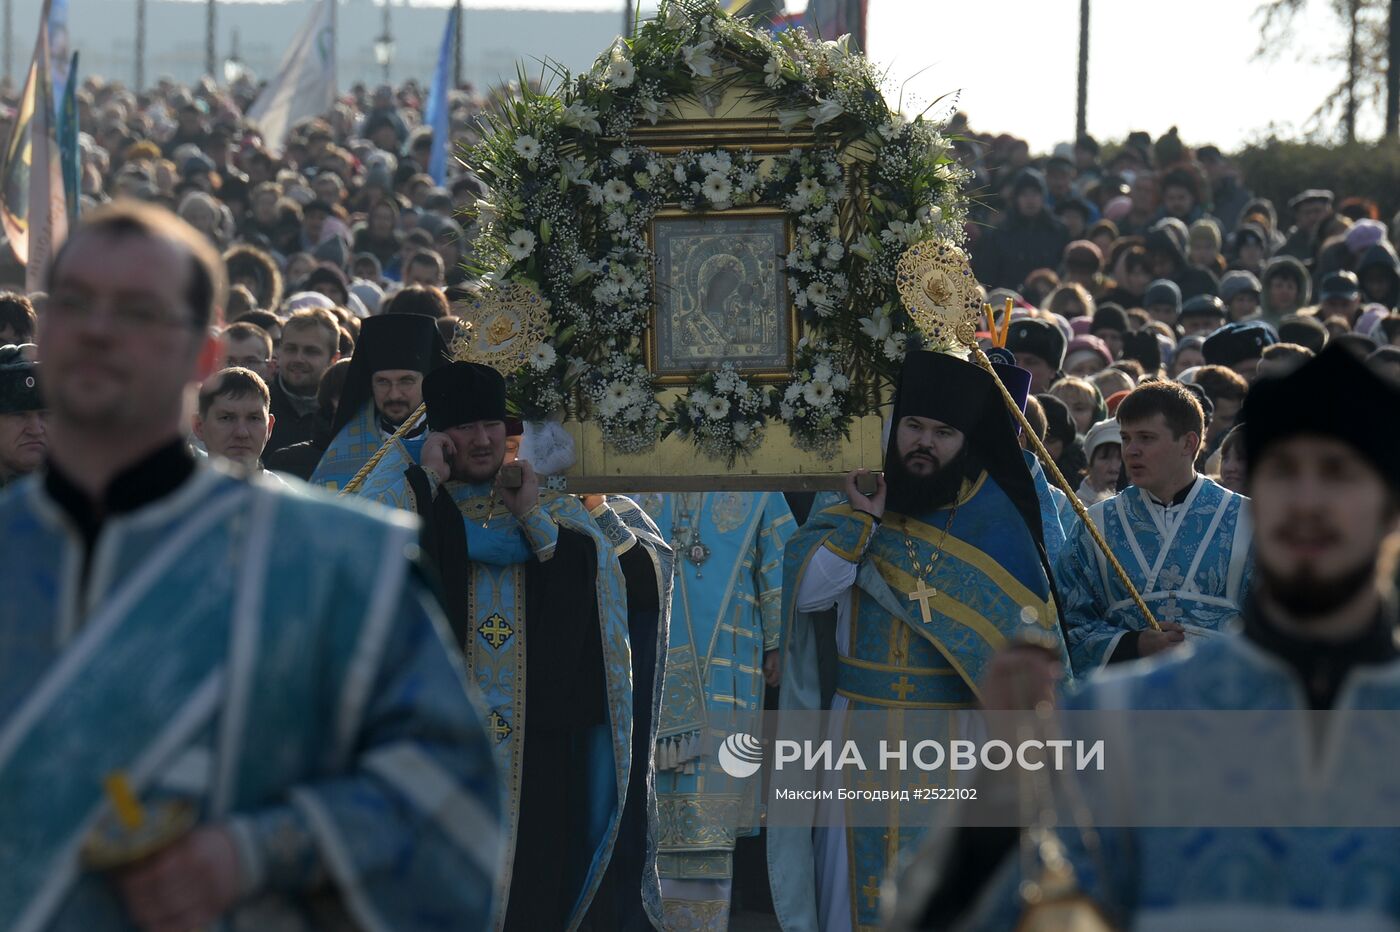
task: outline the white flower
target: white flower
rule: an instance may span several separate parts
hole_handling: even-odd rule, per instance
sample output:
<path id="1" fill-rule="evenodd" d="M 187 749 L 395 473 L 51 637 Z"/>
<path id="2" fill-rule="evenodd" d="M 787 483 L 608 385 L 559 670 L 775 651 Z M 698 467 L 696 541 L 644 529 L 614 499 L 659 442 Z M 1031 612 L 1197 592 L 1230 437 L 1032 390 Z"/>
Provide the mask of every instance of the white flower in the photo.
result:
<path id="1" fill-rule="evenodd" d="M 581 101 L 576 101 L 564 110 L 560 118 L 561 125 L 575 127 L 587 132 L 596 134 L 601 132 L 601 127 L 597 119 L 598 111 L 588 107 Z"/>
<path id="2" fill-rule="evenodd" d="M 521 261 L 527 258 L 534 250 L 536 242 L 536 237 L 530 230 L 518 229 L 511 234 L 506 249 L 510 256 L 517 261 Z"/>
<path id="3" fill-rule="evenodd" d="M 832 242 L 828 247 L 826 251 L 826 258 L 833 262 L 838 262 L 844 257 L 845 249 L 841 243 L 837 242 Z"/>
<path id="4" fill-rule="evenodd" d="M 701 170 L 707 173 L 727 173 L 732 166 L 732 160 L 728 152 L 719 152 L 711 152 L 701 155 L 699 162 Z"/>
<path id="5" fill-rule="evenodd" d="M 517 137 L 514 143 L 514 148 L 517 153 L 528 161 L 534 161 L 540 154 L 541 148 L 539 142 L 533 136 L 527 135 L 522 135 Z"/>
<path id="6" fill-rule="evenodd" d="M 874 258 L 879 248 L 879 241 L 869 234 L 868 234 L 856 242 L 851 244 L 850 249 L 851 253 L 859 257 L 868 261 Z"/>
<path id="7" fill-rule="evenodd" d="M 632 189 L 624 182 L 619 179 L 611 179 L 602 186 L 603 196 L 606 201 L 618 204 L 625 204 L 631 199 Z"/>
<path id="8" fill-rule="evenodd" d="M 804 197 L 809 198 L 821 190 L 821 186 L 815 179 L 809 178 L 804 178 L 797 184 L 797 189 L 798 193 L 804 195 Z"/>
<path id="9" fill-rule="evenodd" d="M 789 133 L 807 118 L 807 111 L 799 110 L 780 110 L 778 114 L 780 132 Z"/>
<path id="10" fill-rule="evenodd" d="M 794 304 L 799 309 L 805 309 L 808 305 L 809 302 L 806 290 L 797 290 L 793 297 Z"/>
<path id="11" fill-rule="evenodd" d="M 607 388 L 600 403 L 600 413 L 606 418 L 614 417 L 625 408 L 628 391 L 628 386 L 620 380 L 611 383 Z"/>
<path id="12" fill-rule="evenodd" d="M 588 171 L 588 164 L 580 157 L 568 157 L 560 160 L 560 168 L 563 175 L 571 184 L 576 184 L 582 180 Z"/>
<path id="13" fill-rule="evenodd" d="M 886 141 L 890 141 L 896 138 L 902 130 L 905 123 L 904 115 L 897 113 L 892 113 L 890 121 L 879 127 L 878 132 Z"/>
<path id="14" fill-rule="evenodd" d="M 764 69 L 765 73 L 765 83 L 768 87 L 776 89 L 782 84 L 782 70 L 783 66 L 779 56 L 773 55 L 766 64 Z"/>
<path id="15" fill-rule="evenodd" d="M 741 421 L 735 423 L 732 427 L 732 433 L 735 440 L 740 443 L 745 442 L 750 438 L 752 431 L 752 426 L 747 422 Z"/>
<path id="16" fill-rule="evenodd" d="M 802 388 L 801 384 L 795 382 L 790 384 L 785 391 L 784 396 L 784 401 L 789 402 L 795 401 L 797 397 L 801 394 Z"/>
<path id="17" fill-rule="evenodd" d="M 822 407 L 831 404 L 834 399 L 834 393 L 831 385 L 824 381 L 812 381 L 806 385 L 803 391 L 803 397 L 806 402 L 814 407 Z"/>
<path id="18" fill-rule="evenodd" d="M 683 184 L 686 180 L 687 176 L 684 165 L 677 163 L 673 169 L 672 176 L 675 182 Z"/>
<path id="19" fill-rule="evenodd" d="M 646 173 L 652 176 L 658 176 L 662 173 L 662 168 L 661 164 L 655 160 L 651 160 L 646 163 L 645 169 Z"/>
<path id="20" fill-rule="evenodd" d="M 928 224 L 932 224 L 940 222 L 942 218 L 942 209 L 937 205 L 925 205 L 919 209 L 917 216 L 922 223 Z"/>
<path id="21" fill-rule="evenodd" d="M 870 317 L 861 318 L 859 322 L 862 330 L 873 342 L 878 343 L 888 338 L 891 332 L 891 321 L 889 315 L 877 312 Z"/>
<path id="22" fill-rule="evenodd" d="M 737 376 L 732 370 L 725 368 L 717 376 L 715 380 L 715 390 L 722 394 L 731 394 L 737 392 L 739 385 L 739 381 Z"/>
<path id="23" fill-rule="evenodd" d="M 729 400 L 721 397 L 711 399 L 704 407 L 704 412 L 709 419 L 718 420 L 723 419 L 729 414 L 730 408 L 730 404 Z"/>
<path id="24" fill-rule="evenodd" d="M 541 343 L 530 352 L 529 363 L 536 371 L 545 371 L 551 368 L 557 359 L 556 351 L 547 343 Z"/>
<path id="25" fill-rule="evenodd" d="M 884 352 L 887 358 L 897 362 L 902 360 L 905 354 L 905 349 L 907 338 L 907 334 L 895 334 L 886 339 L 884 347 Z"/>
<path id="26" fill-rule="evenodd" d="M 837 391 L 846 391 L 849 387 L 849 380 L 844 374 L 838 373 L 833 376 L 831 381 L 832 387 Z"/>
<path id="27" fill-rule="evenodd" d="M 719 204 L 728 203 L 732 193 L 732 185 L 723 174 L 713 173 L 706 177 L 703 187 L 703 192 L 712 203 Z"/>
<path id="28" fill-rule="evenodd" d="M 738 177 L 738 186 L 741 191 L 749 192 L 756 188 L 759 180 L 756 172 L 752 171 L 743 171 Z"/>
<path id="29" fill-rule="evenodd" d="M 821 382 L 831 382 L 833 373 L 830 363 L 823 361 L 817 364 L 813 369 L 812 377 L 814 381 Z"/>
<path id="30" fill-rule="evenodd" d="M 643 116 L 650 124 L 655 125 L 664 114 L 665 110 L 665 106 L 662 102 L 650 97 L 643 97 L 638 100 L 638 104 Z"/>
<path id="31" fill-rule="evenodd" d="M 806 291 L 806 295 L 813 305 L 820 307 L 826 306 L 828 299 L 828 289 L 826 284 L 821 281 L 814 281 L 807 286 Z"/>
<path id="32" fill-rule="evenodd" d="M 632 85 L 636 76 L 636 69 L 632 62 L 619 55 L 609 63 L 608 80 L 615 88 L 626 88 Z"/>
<path id="33" fill-rule="evenodd" d="M 817 97 L 818 105 L 809 109 L 807 113 L 812 119 L 814 127 L 835 119 L 845 112 L 841 104 L 834 99 L 823 100 Z"/>
<path id="34" fill-rule="evenodd" d="M 625 148 L 615 148 L 611 154 L 611 159 L 614 164 L 620 167 L 625 166 L 630 162 L 630 155 Z"/>
<path id="35" fill-rule="evenodd" d="M 784 400 L 779 407 L 779 412 L 782 419 L 788 421 L 793 419 L 795 412 L 794 406 L 790 403 Z"/>
<path id="36" fill-rule="evenodd" d="M 714 48 L 714 41 L 708 39 L 691 46 L 685 46 L 682 51 L 682 59 L 694 75 L 701 77 L 709 77 L 713 76 L 714 61 L 708 53 Z"/>
<path id="37" fill-rule="evenodd" d="M 711 395 L 706 391 L 702 389 L 696 389 L 691 392 L 689 399 L 692 405 L 703 407 L 710 401 Z"/>
<path id="38" fill-rule="evenodd" d="M 627 218 L 625 212 L 621 210 L 615 209 L 606 215 L 606 223 L 609 229 L 616 231 L 620 231 L 624 229 L 627 223 Z"/>

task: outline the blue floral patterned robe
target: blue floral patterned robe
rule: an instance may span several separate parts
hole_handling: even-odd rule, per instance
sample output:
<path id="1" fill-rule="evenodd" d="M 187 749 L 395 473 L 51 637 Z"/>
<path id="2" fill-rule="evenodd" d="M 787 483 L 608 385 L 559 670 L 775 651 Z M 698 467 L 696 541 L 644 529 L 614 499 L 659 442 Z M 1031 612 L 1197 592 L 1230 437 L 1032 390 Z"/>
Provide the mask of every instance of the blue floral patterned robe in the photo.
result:
<path id="1" fill-rule="evenodd" d="M 1189 633 L 1205 635 L 1220 631 L 1239 615 L 1244 594 L 1248 592 L 1252 570 L 1252 530 L 1248 515 L 1248 499 L 1199 476 L 1185 502 L 1168 510 L 1153 502 L 1146 491 L 1135 486 L 1088 509 L 1091 517 L 1158 621 L 1170 621 L 1186 625 Z M 1068 630 L 1070 657 L 1077 675 L 1085 675 L 1106 663 L 1125 633 L 1146 628 L 1146 621 L 1085 528 L 1080 526 L 1062 554 L 1055 573 Z"/>
<path id="2" fill-rule="evenodd" d="M 11 486 L 0 497 L 0 564 L 6 597 L 0 601 L 0 862 L 0 923 L 8 929 L 98 931 L 130 929 L 110 884 L 80 866 L 79 850 L 99 819 L 111 817 L 103 792 L 103 777 L 122 770 L 147 804 L 176 797 L 191 803 L 201 819 L 230 827 L 253 890 L 226 919 L 233 930 L 310 930 L 340 924 L 367 929 L 450 930 L 479 928 L 491 915 L 503 841 L 498 777 L 481 720 L 437 605 L 406 558 L 416 539 L 414 523 L 381 509 L 333 501 L 303 485 L 234 478 L 207 460 L 171 495 L 103 524 L 82 590 L 84 543 L 36 476 Z"/>

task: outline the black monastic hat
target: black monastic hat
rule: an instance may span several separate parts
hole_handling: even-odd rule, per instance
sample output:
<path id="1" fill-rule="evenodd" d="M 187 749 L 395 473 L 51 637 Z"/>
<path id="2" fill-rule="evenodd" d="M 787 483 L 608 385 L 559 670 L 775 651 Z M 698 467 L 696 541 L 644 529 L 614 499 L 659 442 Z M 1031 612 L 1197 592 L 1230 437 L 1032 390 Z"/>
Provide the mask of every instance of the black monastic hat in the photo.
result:
<path id="1" fill-rule="evenodd" d="M 366 318 L 361 325 L 361 329 L 346 377 L 345 387 L 338 406 L 332 434 L 337 434 L 358 412 L 365 402 L 373 398 L 371 383 L 373 373 L 386 370 L 409 370 L 427 374 L 450 361 L 450 355 L 433 318 L 411 314 L 391 314 Z"/>
<path id="2" fill-rule="evenodd" d="M 1246 397 L 1242 411 L 1247 471 L 1252 471 L 1270 444 L 1300 434 L 1325 436 L 1345 442 L 1372 463 L 1392 488 L 1400 488 L 1400 437 L 1387 423 L 1400 406 L 1400 387 L 1378 374 L 1344 348 L 1328 345 L 1315 357 L 1285 376 L 1263 378 L 1254 383 Z"/>
<path id="3" fill-rule="evenodd" d="M 436 369 L 424 379 L 423 395 L 427 408 L 428 423 L 431 430 L 437 431 L 479 421 L 507 420 L 505 380 L 495 369 L 481 364 L 459 361 Z"/>

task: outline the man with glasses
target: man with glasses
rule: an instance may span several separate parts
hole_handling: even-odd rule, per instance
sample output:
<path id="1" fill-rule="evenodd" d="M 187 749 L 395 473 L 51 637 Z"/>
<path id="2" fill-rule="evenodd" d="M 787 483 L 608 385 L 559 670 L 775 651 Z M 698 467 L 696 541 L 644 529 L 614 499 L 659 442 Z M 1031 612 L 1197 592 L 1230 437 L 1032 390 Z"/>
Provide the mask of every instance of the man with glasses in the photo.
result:
<path id="1" fill-rule="evenodd" d="M 246 322 L 235 322 L 224 330 L 225 357 L 223 365 L 227 368 L 242 368 L 254 372 L 266 383 L 272 380 L 272 367 L 273 345 L 271 336 L 264 330 L 254 324 Z"/>
<path id="2" fill-rule="evenodd" d="M 449 658 L 443 615 L 407 558 L 417 532 L 412 524 L 252 476 L 232 476 L 212 460 L 195 462 L 181 437 L 186 391 L 216 367 L 223 349 L 213 337 L 227 289 L 220 257 L 194 229 L 158 207 L 119 202 L 90 213 L 55 257 L 39 339 L 50 443 L 46 468 L 0 493 L 0 768 L 0 916 L 28 927 L 96 930 L 209 927 L 223 919 L 233 928 L 340 927 L 425 928 L 421 908 L 430 899 L 435 928 L 482 928 L 488 919 L 500 846 L 498 782 L 481 722 L 458 663 Z M 171 804 L 192 813 L 196 826 L 154 852 L 135 853 Z M 114 858 L 131 851 L 131 863 L 105 877 L 83 869 L 79 851 L 96 836 Z M 125 782 L 123 812 L 143 816 L 144 836 L 113 819 L 103 788 Z"/>

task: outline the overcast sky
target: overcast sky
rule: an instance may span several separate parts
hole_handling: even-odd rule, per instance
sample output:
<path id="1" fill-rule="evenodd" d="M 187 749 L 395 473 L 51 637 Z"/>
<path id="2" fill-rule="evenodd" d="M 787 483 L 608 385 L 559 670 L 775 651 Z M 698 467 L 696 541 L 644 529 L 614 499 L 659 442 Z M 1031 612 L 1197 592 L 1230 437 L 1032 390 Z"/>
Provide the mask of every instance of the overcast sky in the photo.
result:
<path id="1" fill-rule="evenodd" d="M 1273 125 L 1285 136 L 1298 132 L 1340 71 L 1317 60 L 1340 36 L 1322 0 L 1312 0 L 1296 34 L 1306 39 L 1271 62 L 1251 58 L 1258 41 L 1258 22 L 1251 17 L 1257 0 L 1096 0 L 1093 6 L 1089 100 L 1089 131 L 1102 139 L 1122 138 L 1130 129 L 1145 129 L 1156 135 L 1177 124 L 1188 143 L 1214 142 L 1230 149 L 1266 134 Z M 976 128 L 1022 135 L 1042 152 L 1074 134 L 1079 0 L 869 0 L 869 54 L 888 71 L 893 86 L 903 83 L 907 103 L 957 91 Z M 622 11 L 619 0 L 466 0 L 469 7 L 509 6 Z M 1377 134 L 1378 117 L 1362 120 L 1363 136 Z M 413 6 L 448 6 L 453 0 L 411 0 Z M 790 8 L 805 7 L 805 0 L 787 0 Z M 643 9 L 655 9 L 655 0 L 643 0 Z M 70 0 L 76 8 L 91 0 Z"/>

